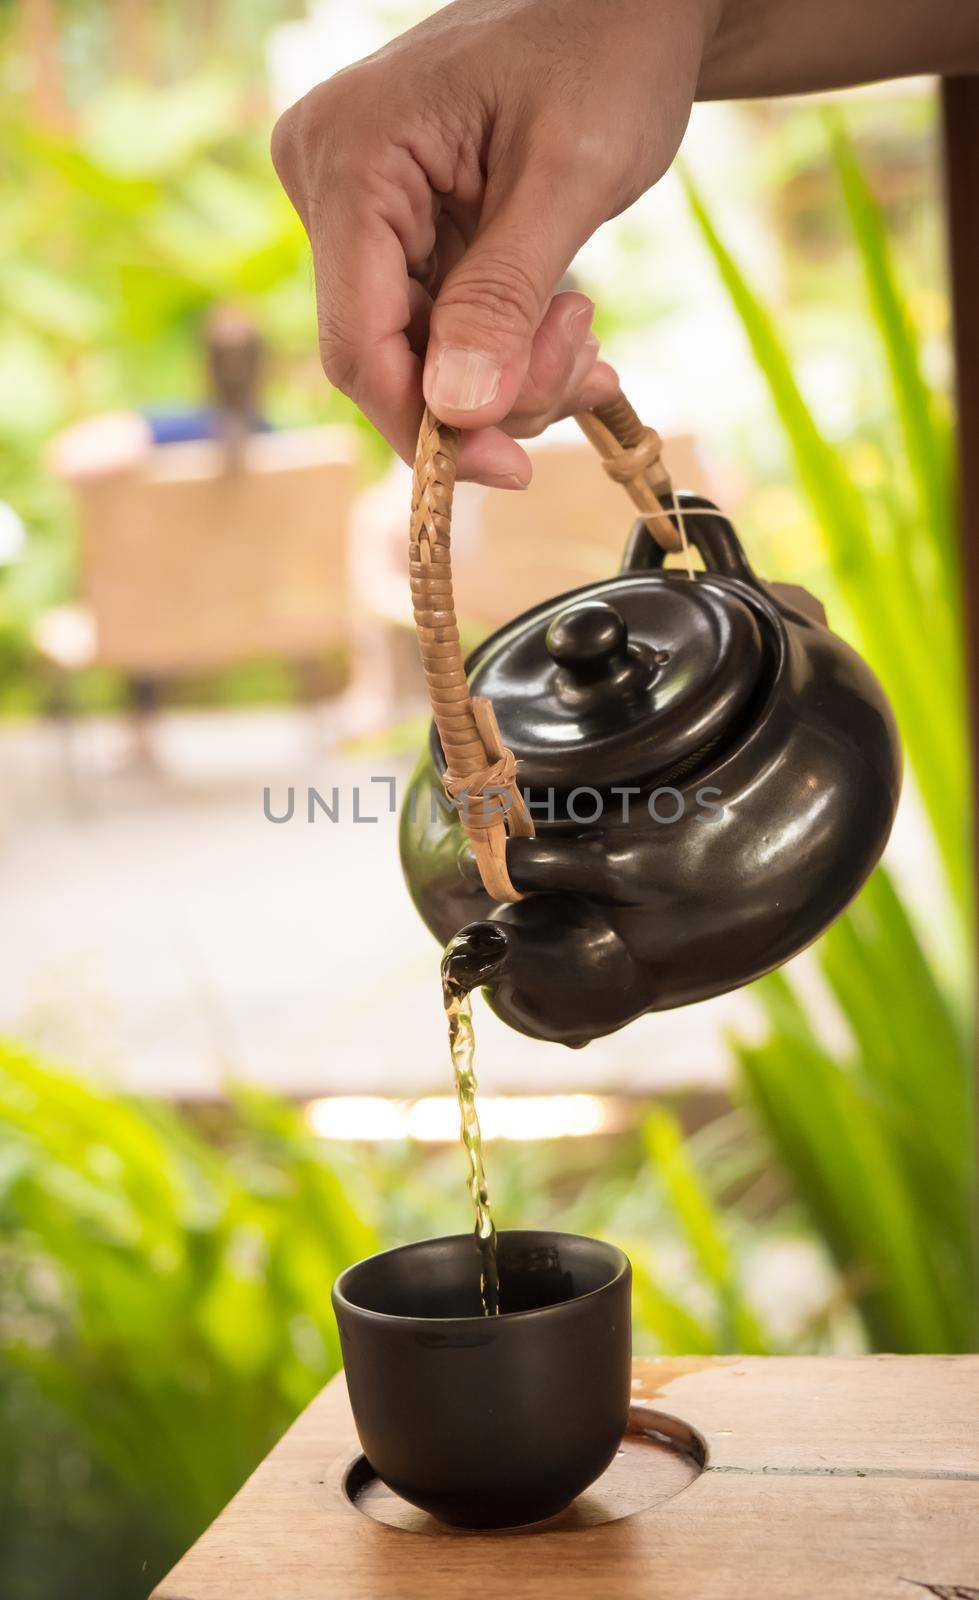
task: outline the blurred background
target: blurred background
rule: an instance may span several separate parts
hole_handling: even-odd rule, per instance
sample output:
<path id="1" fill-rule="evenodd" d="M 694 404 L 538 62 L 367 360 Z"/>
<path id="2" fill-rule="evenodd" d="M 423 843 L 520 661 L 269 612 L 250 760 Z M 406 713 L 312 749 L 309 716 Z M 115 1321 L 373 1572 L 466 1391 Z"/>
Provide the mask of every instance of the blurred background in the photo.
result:
<path id="1" fill-rule="evenodd" d="M 0 898 L 0 1593 L 22 1600 L 141 1597 L 218 1510 L 339 1361 L 328 1289 L 343 1264 L 382 1245 L 470 1226 L 433 944 L 412 911 L 399 874 L 389 779 L 403 789 L 426 727 L 402 565 L 408 473 L 320 374 L 308 245 L 267 160 L 270 124 L 288 102 L 435 7 L 362 1 L 8 0 L 0 6 Z M 954 1351 L 971 1347 L 975 1298 L 969 791 L 949 406 L 950 364 L 935 86 L 924 80 L 826 99 L 696 108 L 677 171 L 591 243 L 573 268 L 628 395 L 662 434 L 676 480 L 721 502 L 765 576 L 808 585 L 882 677 L 898 712 L 910 767 L 888 857 L 856 905 L 807 957 L 741 994 L 642 1022 L 577 1054 L 509 1035 L 477 1002 L 477 1046 L 491 1186 L 501 1225 L 557 1225 L 617 1239 L 635 1261 L 637 1352 Z M 535 487 L 521 498 L 464 489 L 457 518 L 458 600 L 472 641 L 536 599 L 614 570 L 631 515 L 569 424 L 534 446 Z M 494 594 L 483 549 L 507 579 Z"/>

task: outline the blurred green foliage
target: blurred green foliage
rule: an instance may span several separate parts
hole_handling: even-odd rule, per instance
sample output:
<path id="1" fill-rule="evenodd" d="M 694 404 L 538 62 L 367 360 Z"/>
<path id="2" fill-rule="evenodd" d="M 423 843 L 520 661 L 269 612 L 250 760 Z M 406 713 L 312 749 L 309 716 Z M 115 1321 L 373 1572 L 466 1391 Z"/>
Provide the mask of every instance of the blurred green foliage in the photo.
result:
<path id="1" fill-rule="evenodd" d="M 218 1151 L 175 1112 L 96 1090 L 9 1047 L 0 1052 L 0 1394 L 17 1430 L 5 1433 L 8 1467 L 0 1497 L 0 1592 L 25 1596 L 58 1594 L 47 1549 L 58 1551 L 54 1572 L 73 1565 L 72 1594 L 138 1594 L 142 1560 L 157 1574 L 219 1509 L 290 1419 L 337 1367 L 339 1348 L 328 1297 L 333 1278 L 347 1263 L 377 1248 L 377 1240 L 295 1114 L 255 1095 L 242 1102 L 240 1120 L 226 1148 Z M 128 1573 L 114 1545 L 119 1527 L 127 1526 Z"/>
<path id="2" fill-rule="evenodd" d="M 466 1227 L 469 1211 L 459 1150 L 451 1148 L 425 1161 L 417 1147 L 325 1147 L 311 1136 L 300 1114 L 264 1095 L 238 1094 L 218 1138 L 205 1139 L 185 1115 L 81 1082 L 9 1044 L 0 1048 L 0 1397 L 7 1470 L 0 1477 L 0 1592 L 20 1600 L 120 1600 L 140 1596 L 208 1523 L 295 1415 L 338 1366 L 337 1337 L 328 1299 L 332 1280 L 347 1263 L 387 1244 Z M 798 1230 L 792 1219 L 770 1219 L 760 1233 L 753 1212 L 761 1151 L 740 1117 L 717 1122 L 685 1142 L 677 1119 L 661 1107 L 634 1132 L 605 1146 L 491 1147 L 497 1213 L 507 1226 L 557 1226 L 619 1239 L 633 1256 L 636 1272 L 636 1349 L 710 1352 L 778 1347 L 783 1333 L 765 1328 L 746 1284 L 766 1229 L 792 1241 Z M 782 1320 L 787 1344 L 833 1338 L 832 1320 L 806 1304 L 794 1331 Z"/>
<path id="3" fill-rule="evenodd" d="M 763 1046 L 735 1043 L 745 1086 L 801 1199 L 837 1261 L 877 1349 L 949 1351 L 974 1348 L 979 1303 L 976 1222 L 971 814 L 950 421 L 946 407 L 924 380 L 916 336 L 895 275 L 883 221 L 839 116 L 828 116 L 824 125 L 866 282 L 868 305 L 892 391 L 890 471 L 877 494 L 859 485 L 812 415 L 776 326 L 721 239 L 693 185 L 687 182 L 691 207 L 765 377 L 803 489 L 816 516 L 851 633 L 875 666 L 893 702 L 913 776 L 929 818 L 946 882 L 945 907 L 956 928 L 957 971 L 942 970 L 926 928 L 919 931 L 888 872 L 879 868 L 855 905 L 818 944 L 815 961 L 850 1036 L 848 1048 L 830 1047 L 791 977 L 776 972 L 755 987 L 771 1028 Z"/>
<path id="4" fill-rule="evenodd" d="M 883 224 L 839 122 L 833 122 L 833 150 L 869 289 L 869 307 L 891 379 L 892 399 L 889 476 L 876 493 L 855 481 L 836 445 L 824 435 L 805 400 L 776 325 L 722 243 L 700 198 L 689 184 L 691 206 L 749 338 L 789 442 L 801 486 L 814 511 L 846 616 L 844 620 L 877 670 L 894 705 L 908 755 L 932 821 L 957 905 L 965 905 L 969 880 L 968 773 L 958 566 L 951 471 L 952 448 L 949 416 L 923 380 L 915 338 L 892 269 Z M 915 651 L 908 646 L 920 633 L 922 616 L 928 618 L 928 649 Z"/>
<path id="5" fill-rule="evenodd" d="M 385 459 L 385 449 L 359 413 L 324 381 L 313 336 L 315 316 L 311 261 L 305 233 L 276 179 L 268 155 L 269 114 L 228 73 L 197 71 L 174 84 L 157 86 L 111 78 L 93 85 L 69 132 L 33 120 L 22 95 L 0 96 L 0 387 L 0 499 L 11 502 L 27 526 L 30 558 L 0 571 L 0 709 L 33 709 L 38 686 L 31 672 L 30 625 L 40 611 L 72 594 L 74 567 L 73 520 L 69 498 L 46 467 L 49 444 L 60 428 L 76 418 L 106 411 L 196 404 L 203 394 L 201 324 L 214 305 L 229 301 L 247 308 L 268 341 L 267 414 L 281 426 L 340 419 L 361 429 L 367 458 Z"/>
<path id="6" fill-rule="evenodd" d="M 813 1012 L 788 976 L 774 972 L 757 987 L 771 1030 L 762 1046 L 736 1042 L 745 1087 L 797 1192 L 835 1258 L 875 1349 L 908 1353 L 965 1351 L 975 1348 L 977 1291 L 975 1248 L 975 1154 L 972 1119 L 972 1038 L 928 961 L 889 874 L 878 869 L 852 910 L 825 935 L 815 954 L 821 972 L 853 1040 L 845 1049 L 827 1047 Z"/>

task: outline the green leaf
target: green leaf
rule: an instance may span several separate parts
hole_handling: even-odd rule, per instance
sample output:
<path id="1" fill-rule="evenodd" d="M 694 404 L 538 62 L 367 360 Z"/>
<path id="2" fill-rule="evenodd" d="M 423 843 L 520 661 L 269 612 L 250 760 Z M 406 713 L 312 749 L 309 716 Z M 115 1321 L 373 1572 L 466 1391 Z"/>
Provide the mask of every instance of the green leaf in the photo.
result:
<path id="1" fill-rule="evenodd" d="M 732 1258 L 717 1215 L 685 1149 L 681 1130 L 677 1120 L 662 1109 L 651 1113 L 644 1122 L 643 1135 L 654 1168 L 669 1197 L 673 1211 L 702 1273 L 717 1295 L 727 1320 L 721 1347 L 757 1352 L 763 1347 L 757 1322 L 740 1293 L 733 1268 Z"/>
<path id="2" fill-rule="evenodd" d="M 928 809 L 959 915 L 966 922 L 971 893 L 965 799 L 968 792 L 968 772 L 961 710 L 962 654 L 955 618 L 945 604 L 949 576 L 939 551 L 932 569 L 941 575 L 929 593 L 910 561 L 885 561 L 885 553 L 905 531 L 903 526 L 882 545 L 866 503 L 843 464 L 839 451 L 824 438 L 801 392 L 776 327 L 720 237 L 688 175 L 684 180 L 690 207 L 765 378 L 792 452 L 801 485 L 818 520 L 837 582 L 861 634 L 864 647 L 892 700 L 921 794 Z M 929 618 L 928 649 L 913 650 L 910 643 L 919 636 L 922 613 Z M 897 335 L 888 323 L 882 338 L 897 360 Z M 919 540 L 928 539 L 939 514 L 917 530 Z M 929 459 L 930 445 L 925 441 L 921 454 Z"/>
<path id="3" fill-rule="evenodd" d="M 912 322 L 899 292 L 883 218 L 859 165 L 842 116 L 834 109 L 824 112 L 833 158 L 864 270 L 870 304 L 888 365 L 908 466 L 914 480 L 918 503 L 918 527 L 929 530 L 929 539 L 919 541 L 926 548 L 932 543 L 938 547 L 940 572 L 948 588 L 953 606 L 958 610 L 957 554 L 948 429 L 940 430 L 935 420 L 931 394 L 923 377 Z"/>

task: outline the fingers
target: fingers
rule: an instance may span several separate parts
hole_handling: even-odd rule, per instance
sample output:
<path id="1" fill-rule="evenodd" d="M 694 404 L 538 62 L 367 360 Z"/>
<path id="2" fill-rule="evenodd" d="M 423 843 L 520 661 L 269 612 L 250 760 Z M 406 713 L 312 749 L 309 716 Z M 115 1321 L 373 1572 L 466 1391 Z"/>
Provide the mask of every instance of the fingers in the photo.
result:
<path id="1" fill-rule="evenodd" d="M 312 238 L 321 361 L 328 380 L 349 396 L 406 461 L 412 460 L 422 411 L 421 362 L 411 343 L 422 349 L 427 310 L 409 279 L 402 243 L 385 219 L 366 207 L 359 197 L 333 193 L 328 204 L 313 209 Z"/>
<path id="2" fill-rule="evenodd" d="M 476 481 L 490 487 L 521 489 L 528 485 L 531 477 L 531 465 L 526 453 L 505 433 L 496 428 L 465 430 L 460 439 L 457 475 L 461 481 Z M 431 296 L 417 283 L 409 281 L 409 298 L 411 310 L 408 337 L 412 349 L 423 354 L 427 344 L 432 303 Z M 417 365 L 417 417 L 420 422 L 423 400 L 421 394 L 421 361 Z M 411 462 L 412 454 L 405 454 L 405 459 Z M 414 449 L 414 438 L 411 443 L 412 453 Z"/>
<path id="3" fill-rule="evenodd" d="M 586 296 L 573 291 L 554 296 L 533 343 L 527 373 L 512 410 L 497 429 L 464 430 L 461 437 L 459 476 L 502 487 L 525 487 L 531 479 L 531 459 L 513 443 L 515 439 L 540 435 L 552 422 L 611 399 L 619 389 L 618 376 L 611 366 L 598 360 L 599 341 L 589 332 L 593 306 Z"/>
<path id="4" fill-rule="evenodd" d="M 556 283 L 594 226 L 594 218 L 583 214 L 565 185 L 556 184 L 546 162 L 516 162 L 499 176 L 493 197 L 488 189 L 480 224 L 470 246 L 442 283 L 433 308 L 423 388 L 429 405 L 440 418 L 463 428 L 499 423 L 512 411 L 527 377 L 532 352 Z"/>
<path id="5" fill-rule="evenodd" d="M 594 306 L 585 295 L 575 292 L 564 292 L 553 298 L 534 339 L 526 376 L 512 408 L 503 424 L 506 431 L 518 437 L 532 437 L 542 432 L 552 422 L 605 398 L 610 398 L 617 388 L 617 379 L 611 368 L 603 367 L 598 377 L 594 376 L 599 346 L 590 329 Z"/>
<path id="6" fill-rule="evenodd" d="M 527 488 L 532 478 L 532 464 L 527 454 L 516 441 L 498 428 L 466 430 L 461 436 L 458 463 L 458 477 L 460 481 L 474 481 L 490 487 L 515 490 Z"/>
<path id="7" fill-rule="evenodd" d="M 332 158 L 330 140 L 298 138 L 287 117 L 273 149 L 277 169 L 305 224 L 313 249 L 321 356 L 326 376 L 355 402 L 409 464 L 414 455 L 425 392 L 438 417 L 462 427 L 458 475 L 494 486 L 520 488 L 529 484 L 532 464 L 514 438 L 539 433 L 549 422 L 615 392 L 615 374 L 596 360 L 599 348 L 589 331 L 593 307 L 587 297 L 573 292 L 551 296 L 551 287 L 594 224 L 594 219 L 574 221 L 573 207 L 559 206 L 541 163 L 520 166 L 514 183 L 504 174 L 488 186 L 477 227 L 473 201 L 436 192 L 423 168 L 404 147 L 377 155 L 365 180 L 362 169 Z"/>
<path id="8" fill-rule="evenodd" d="M 613 399 L 619 393 L 620 385 L 618 374 L 612 366 L 602 361 L 596 361 L 584 383 L 573 411 L 590 410 Z"/>
<path id="9" fill-rule="evenodd" d="M 412 463 L 423 405 L 421 352 L 431 345 L 434 312 L 429 294 L 407 274 L 401 241 L 384 224 L 371 217 L 334 242 L 338 214 L 331 208 L 316 228 L 314 251 L 317 304 L 323 367 L 331 381 L 348 394 L 407 462 Z M 459 476 L 494 487 L 525 488 L 532 475 L 531 462 L 514 438 L 538 435 L 553 421 L 612 396 L 618 385 L 612 369 L 597 362 L 598 343 L 589 332 L 593 306 L 584 294 L 564 293 L 554 297 L 531 342 L 524 377 L 500 426 L 465 429 L 460 449 Z M 455 247 L 459 236 L 446 229 L 445 241 Z"/>
<path id="10" fill-rule="evenodd" d="M 422 275 L 437 246 L 438 200 L 424 171 L 407 150 L 394 145 L 370 152 L 360 164 L 348 159 L 349 139 L 358 137 L 363 148 L 363 131 L 342 88 L 321 85 L 280 119 L 273 133 L 272 156 L 276 170 L 308 233 L 313 253 L 321 360 L 328 379 L 354 401 L 405 460 L 412 460 L 423 405 L 419 351 L 424 349 L 430 303 L 420 303 L 411 274 Z"/>
<path id="11" fill-rule="evenodd" d="M 313 252 L 321 361 L 329 381 L 352 399 L 407 463 L 413 461 L 423 406 L 421 353 L 428 342 L 432 300 L 408 268 L 423 278 L 430 259 L 434 273 L 462 257 L 466 247 L 466 219 L 449 205 L 438 208 L 429 183 L 416 183 L 398 151 L 399 169 L 381 185 L 383 200 L 326 169 L 313 180 L 301 169 L 288 119 L 283 119 L 273 147 L 277 169 L 308 231 Z M 530 462 L 522 448 L 498 429 L 477 429 L 468 434 L 460 451 L 460 476 L 498 487 L 523 488 L 531 478 Z"/>
<path id="12" fill-rule="evenodd" d="M 508 420 L 517 430 L 522 421 L 530 423 L 552 411 L 574 378 L 576 369 L 588 362 L 590 329 L 594 306 L 586 296 L 577 292 L 562 292 L 552 299 L 533 338 L 525 377 L 508 415 Z"/>

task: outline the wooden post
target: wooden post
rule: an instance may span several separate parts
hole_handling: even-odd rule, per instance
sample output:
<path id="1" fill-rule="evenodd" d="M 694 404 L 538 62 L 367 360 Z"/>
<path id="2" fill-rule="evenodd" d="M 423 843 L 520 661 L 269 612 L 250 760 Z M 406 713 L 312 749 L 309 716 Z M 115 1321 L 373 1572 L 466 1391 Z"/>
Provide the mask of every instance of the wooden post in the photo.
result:
<path id="1" fill-rule="evenodd" d="M 949 259 L 956 380 L 960 543 L 963 586 L 968 699 L 970 711 L 973 782 L 973 843 L 976 872 L 975 909 L 979 913 L 979 813 L 975 787 L 979 772 L 979 76 L 944 79 L 942 90 Z M 976 1062 L 976 1103 L 979 1107 L 979 1058 Z M 979 1247 L 979 1222 L 977 1218 L 977 1251 Z M 979 996 L 979 972 L 976 987 Z"/>

